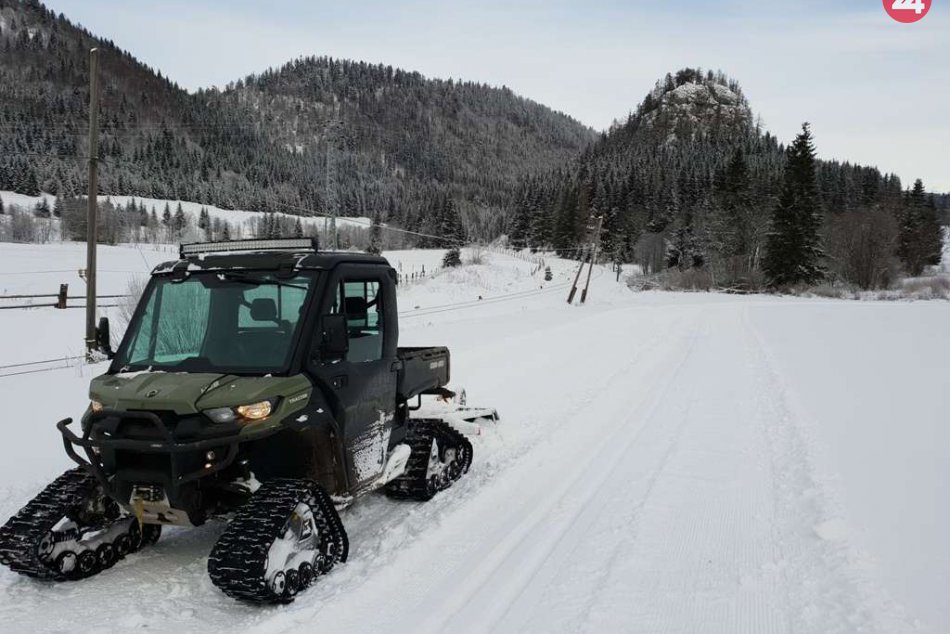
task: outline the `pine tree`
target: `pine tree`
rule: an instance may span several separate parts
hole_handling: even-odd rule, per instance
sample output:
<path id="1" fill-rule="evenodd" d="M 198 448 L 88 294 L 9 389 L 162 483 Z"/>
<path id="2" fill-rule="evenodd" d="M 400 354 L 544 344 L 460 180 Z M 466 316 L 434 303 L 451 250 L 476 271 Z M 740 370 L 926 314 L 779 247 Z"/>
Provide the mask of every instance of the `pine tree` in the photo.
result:
<path id="1" fill-rule="evenodd" d="M 940 263 L 942 254 L 942 229 L 940 225 L 934 200 L 927 196 L 922 180 L 916 179 L 912 189 L 906 194 L 904 205 L 899 217 L 898 249 L 897 253 L 908 273 L 913 276 L 919 276 L 927 265 L 936 265 Z"/>
<path id="2" fill-rule="evenodd" d="M 22 162 L 20 170 L 20 179 L 16 190 L 30 196 L 37 196 L 41 193 L 36 172 L 26 162 Z"/>
<path id="3" fill-rule="evenodd" d="M 675 267 L 684 270 L 701 267 L 704 262 L 699 252 L 693 226 L 693 215 L 687 215 L 682 225 L 674 231 L 667 256 L 667 265 L 670 269 Z"/>
<path id="4" fill-rule="evenodd" d="M 48 201 L 44 195 L 36 205 L 34 213 L 35 217 L 46 218 L 50 218 L 51 214 L 51 210 Z"/>
<path id="5" fill-rule="evenodd" d="M 459 247 L 453 247 L 447 250 L 442 263 L 444 267 L 457 267 L 462 265 Z"/>
<path id="6" fill-rule="evenodd" d="M 298 238 L 304 238 L 304 232 L 302 222 L 300 218 L 298 217 L 295 222 L 294 226 L 293 237 Z"/>
<path id="7" fill-rule="evenodd" d="M 573 257 L 577 255 L 574 250 L 578 243 L 576 229 L 578 215 L 576 193 L 572 187 L 568 186 L 563 193 L 555 221 L 553 244 L 556 251 L 564 257 Z"/>
<path id="8" fill-rule="evenodd" d="M 373 215 L 372 225 L 370 229 L 370 235 L 369 244 L 367 248 L 368 253 L 376 255 L 380 255 L 382 251 L 382 231 L 380 219 L 378 212 Z"/>
<path id="9" fill-rule="evenodd" d="M 446 195 L 442 201 L 437 233 L 443 240 L 443 243 L 449 246 L 460 245 L 465 241 L 464 230 L 459 212 L 451 195 Z"/>
<path id="10" fill-rule="evenodd" d="M 545 248 L 550 244 L 551 238 L 551 228 L 548 214 L 545 207 L 544 194 L 539 189 L 534 196 L 529 208 L 530 218 L 530 230 L 528 244 L 534 252 Z"/>
<path id="11" fill-rule="evenodd" d="M 771 287 L 776 288 L 802 283 L 811 284 L 820 280 L 825 274 L 821 262 L 824 255 L 819 239 L 819 231 L 822 220 L 819 204 L 815 168 L 815 152 L 809 127 L 807 122 L 788 150 L 784 181 L 779 201 L 773 215 L 771 229 L 767 237 L 766 254 L 763 264 L 763 268 Z"/>
<path id="12" fill-rule="evenodd" d="M 174 217 L 174 222 L 173 227 L 177 238 L 180 239 L 182 236 L 187 223 L 186 218 L 181 203 L 178 203 Z"/>
<path id="13" fill-rule="evenodd" d="M 163 212 L 162 217 L 162 223 L 165 227 L 169 227 L 171 225 L 172 217 L 169 204 L 166 202 Z"/>
<path id="14" fill-rule="evenodd" d="M 530 202 L 532 195 L 530 188 L 530 184 L 526 184 L 522 192 L 514 211 L 514 217 L 511 228 L 509 238 L 509 242 L 513 248 L 520 249 L 527 246 L 529 233 L 532 220 L 530 206 Z"/>
<path id="15" fill-rule="evenodd" d="M 61 218 L 63 214 L 65 203 L 62 193 L 61 192 L 56 195 L 52 209 L 53 216 L 57 218 Z"/>

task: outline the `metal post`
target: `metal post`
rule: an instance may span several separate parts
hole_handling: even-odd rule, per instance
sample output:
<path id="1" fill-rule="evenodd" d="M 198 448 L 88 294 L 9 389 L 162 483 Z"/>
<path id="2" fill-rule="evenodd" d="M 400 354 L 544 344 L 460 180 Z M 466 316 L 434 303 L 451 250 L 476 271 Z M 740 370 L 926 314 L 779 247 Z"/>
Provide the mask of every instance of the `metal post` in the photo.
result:
<path id="1" fill-rule="evenodd" d="M 90 85 L 88 147 L 89 157 L 88 180 L 87 239 L 86 294 L 86 329 L 85 340 L 87 351 L 90 355 L 96 348 L 96 296 L 97 212 L 98 129 L 99 88 L 98 79 L 98 48 L 92 48 L 89 53 Z"/>
<path id="2" fill-rule="evenodd" d="M 590 266 L 589 267 L 585 287 L 582 292 L 580 302 L 581 304 L 585 303 L 587 297 L 592 271 L 600 242 L 600 237 L 603 219 L 602 215 L 598 220 L 597 228 L 594 234 L 594 238 L 591 250 Z"/>
<path id="3" fill-rule="evenodd" d="M 68 296 L 68 284 L 60 284 L 59 292 L 57 296 L 57 300 L 56 309 L 65 309 L 66 307 Z"/>

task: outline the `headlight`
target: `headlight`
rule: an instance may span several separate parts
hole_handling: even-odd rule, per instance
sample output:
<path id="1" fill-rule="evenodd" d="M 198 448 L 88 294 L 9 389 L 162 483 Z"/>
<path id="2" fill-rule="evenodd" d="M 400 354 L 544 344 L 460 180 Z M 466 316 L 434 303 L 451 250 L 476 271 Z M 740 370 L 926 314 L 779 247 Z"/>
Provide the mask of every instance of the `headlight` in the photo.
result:
<path id="1" fill-rule="evenodd" d="M 272 403 L 267 400 L 247 405 L 242 405 L 235 408 L 235 412 L 240 416 L 248 420 L 260 420 L 270 415 L 272 411 Z"/>
<path id="2" fill-rule="evenodd" d="M 103 408 L 103 404 L 100 402 L 93 399 L 90 403 L 90 409 L 93 413 L 100 412 Z"/>
<path id="3" fill-rule="evenodd" d="M 216 423 L 224 423 L 233 421 L 236 417 L 236 415 L 232 408 L 217 408 L 203 411 L 204 413 Z"/>
<path id="4" fill-rule="evenodd" d="M 214 408 L 203 412 L 216 423 L 225 423 L 237 420 L 243 422 L 249 422 L 261 420 L 268 417 L 274 410 L 274 400 L 265 400 L 259 402 L 232 407 Z"/>

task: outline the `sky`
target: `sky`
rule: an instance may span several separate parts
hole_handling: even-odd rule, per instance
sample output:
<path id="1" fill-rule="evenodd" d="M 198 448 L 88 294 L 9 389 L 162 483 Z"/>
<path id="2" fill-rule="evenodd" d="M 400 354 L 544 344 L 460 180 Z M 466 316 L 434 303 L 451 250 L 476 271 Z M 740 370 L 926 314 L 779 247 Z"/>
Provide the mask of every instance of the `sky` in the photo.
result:
<path id="1" fill-rule="evenodd" d="M 307 54 L 385 63 L 434 77 L 470 80 L 509 88 L 601 131 L 633 110 L 660 77 L 687 66 L 721 70 L 738 81 L 766 130 L 789 142 L 805 121 L 810 122 L 820 157 L 871 165 L 899 175 L 906 185 L 921 177 L 929 191 L 950 191 L 950 2 L 937 2 L 920 22 L 901 25 L 886 14 L 881 0 L 717 0 L 613 0 L 574 2 L 559 0 L 480 1 L 374 0 L 325 2 L 316 0 L 48 0 L 47 6 L 123 48 L 189 90 L 218 86 Z"/>

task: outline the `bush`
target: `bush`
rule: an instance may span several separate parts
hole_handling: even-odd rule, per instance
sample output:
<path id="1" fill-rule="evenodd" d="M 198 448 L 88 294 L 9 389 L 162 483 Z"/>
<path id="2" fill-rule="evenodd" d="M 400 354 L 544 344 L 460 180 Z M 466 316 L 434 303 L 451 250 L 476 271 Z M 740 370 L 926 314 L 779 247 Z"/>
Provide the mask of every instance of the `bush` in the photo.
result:
<path id="1" fill-rule="evenodd" d="M 833 217 L 827 225 L 825 238 L 831 271 L 839 277 L 865 290 L 887 288 L 897 279 L 900 263 L 894 254 L 897 246 L 898 225 L 893 213 L 880 207 L 846 212 Z"/>
<path id="2" fill-rule="evenodd" d="M 904 280 L 901 289 L 904 297 L 912 299 L 950 299 L 950 278 L 942 276 L 925 278 L 913 278 Z"/>
<path id="3" fill-rule="evenodd" d="M 123 335 L 130 323 L 135 310 L 143 294 L 149 280 L 149 276 L 137 275 L 130 278 L 127 283 L 125 297 L 118 298 L 117 305 L 117 313 L 115 317 L 115 323 L 111 328 L 110 336 L 113 349 L 117 349 Z"/>
<path id="4" fill-rule="evenodd" d="M 660 288 L 664 290 L 707 291 L 712 289 L 713 287 L 711 274 L 706 270 L 693 268 L 682 271 L 677 269 L 668 269 L 659 275 Z"/>
<path id="5" fill-rule="evenodd" d="M 12 242 L 20 242 L 25 243 L 34 242 L 36 239 L 35 219 L 32 215 L 15 209 L 11 216 L 10 227 L 10 234 Z"/>
<path id="6" fill-rule="evenodd" d="M 459 267 L 462 263 L 459 248 L 455 247 L 447 251 L 443 259 L 443 267 Z"/>
<path id="7" fill-rule="evenodd" d="M 653 290 L 657 289 L 667 291 L 708 291 L 713 290 L 712 275 L 706 269 L 688 269 L 684 271 L 673 268 L 649 276 L 631 276 L 627 283 L 629 287 L 635 290 Z"/>
<path id="8" fill-rule="evenodd" d="M 828 282 L 823 282 L 818 284 L 810 286 L 798 287 L 790 289 L 791 294 L 809 297 L 815 297 L 833 299 L 853 299 L 858 296 L 854 288 L 847 284 Z"/>
<path id="9" fill-rule="evenodd" d="M 484 263 L 486 258 L 485 255 L 485 248 L 480 245 L 474 245 L 468 249 L 468 256 L 467 262 L 468 264 L 479 265 Z"/>

